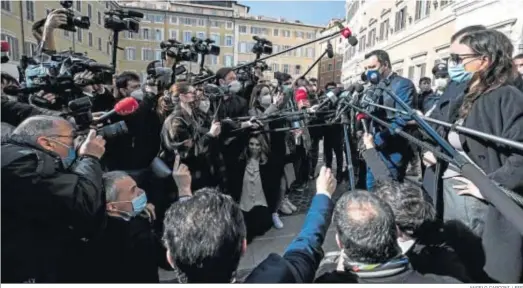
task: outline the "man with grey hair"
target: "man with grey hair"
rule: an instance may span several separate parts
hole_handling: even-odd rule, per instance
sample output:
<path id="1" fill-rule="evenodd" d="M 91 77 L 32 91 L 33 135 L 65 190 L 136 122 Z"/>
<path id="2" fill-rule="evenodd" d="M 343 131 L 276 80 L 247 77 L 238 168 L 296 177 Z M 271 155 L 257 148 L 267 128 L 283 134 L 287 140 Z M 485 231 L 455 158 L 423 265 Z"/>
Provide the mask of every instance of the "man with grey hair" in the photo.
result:
<path id="1" fill-rule="evenodd" d="M 74 282 L 76 276 L 72 267 L 76 267 L 77 257 L 75 253 L 98 232 L 105 212 L 105 205 L 102 190 L 102 171 L 100 160 L 105 150 L 105 141 L 101 136 L 97 136 L 95 130 L 91 130 L 77 152 L 73 144 L 76 134 L 71 124 L 62 118 L 51 116 L 33 116 L 22 122 L 2 145 L 2 207 L 2 282 Z"/>
<path id="2" fill-rule="evenodd" d="M 88 281 L 94 283 L 159 283 L 158 266 L 170 269 L 165 257 L 166 251 L 161 241 L 152 231 L 152 223 L 155 219 L 154 206 L 147 203 L 147 197 L 145 191 L 138 187 L 136 182 L 126 173 L 122 171 L 113 171 L 103 174 L 103 185 L 106 197 L 106 226 L 102 235 L 93 246 L 93 253 L 90 257 L 92 261 L 90 275 Z M 112 261 L 102 261 L 107 255 L 111 255 Z"/>

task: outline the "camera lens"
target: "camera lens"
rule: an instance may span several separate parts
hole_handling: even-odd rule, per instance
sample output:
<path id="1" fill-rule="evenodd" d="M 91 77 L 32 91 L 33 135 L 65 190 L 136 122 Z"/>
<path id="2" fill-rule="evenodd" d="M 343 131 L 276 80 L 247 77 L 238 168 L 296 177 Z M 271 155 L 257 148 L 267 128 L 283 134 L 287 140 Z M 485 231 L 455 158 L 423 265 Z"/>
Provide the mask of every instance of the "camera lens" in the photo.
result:
<path id="1" fill-rule="evenodd" d="M 89 17 L 85 16 L 79 16 L 81 17 L 77 17 L 73 18 L 73 22 L 74 26 L 78 27 L 82 29 L 89 29 L 90 25 L 90 21 Z"/>

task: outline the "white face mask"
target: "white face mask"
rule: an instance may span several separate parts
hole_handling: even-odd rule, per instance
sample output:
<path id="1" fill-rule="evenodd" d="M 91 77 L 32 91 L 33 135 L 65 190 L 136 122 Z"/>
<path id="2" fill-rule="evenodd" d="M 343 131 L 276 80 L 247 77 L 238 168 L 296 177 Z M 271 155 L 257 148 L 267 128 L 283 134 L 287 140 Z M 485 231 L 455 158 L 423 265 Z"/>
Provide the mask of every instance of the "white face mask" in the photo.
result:
<path id="1" fill-rule="evenodd" d="M 236 80 L 233 80 L 228 86 L 231 93 L 231 94 L 235 94 L 237 93 L 241 90 L 242 86 L 240 82 Z"/>
<path id="2" fill-rule="evenodd" d="M 205 113 L 207 113 L 209 111 L 210 107 L 210 101 L 208 100 L 202 100 L 201 102 L 200 100 L 199 106 L 198 108 Z"/>
<path id="3" fill-rule="evenodd" d="M 442 90 L 445 89 L 448 83 L 448 79 L 444 78 L 438 78 L 436 79 L 435 80 L 435 85 L 438 90 Z"/>

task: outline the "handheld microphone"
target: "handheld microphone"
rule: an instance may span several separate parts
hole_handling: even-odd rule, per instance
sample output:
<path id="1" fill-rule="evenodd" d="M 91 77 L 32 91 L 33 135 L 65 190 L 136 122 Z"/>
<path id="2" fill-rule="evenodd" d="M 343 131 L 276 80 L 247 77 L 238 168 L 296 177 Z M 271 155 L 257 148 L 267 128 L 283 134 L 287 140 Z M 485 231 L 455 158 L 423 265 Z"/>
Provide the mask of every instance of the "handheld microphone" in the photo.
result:
<path id="1" fill-rule="evenodd" d="M 318 105 L 316 110 L 318 111 L 318 110 L 322 109 L 322 108 L 330 103 L 335 103 L 339 100 L 338 99 L 336 95 L 337 94 L 332 91 L 329 91 L 326 95 L 326 99 L 325 99 L 319 104 Z"/>
<path id="2" fill-rule="evenodd" d="M 364 133 L 368 133 L 368 129 L 367 125 L 366 120 L 368 117 L 365 113 L 360 113 L 362 112 L 358 113 L 357 113 L 356 117 L 357 121 L 362 123 L 362 128 L 363 126 Z"/>
<path id="3" fill-rule="evenodd" d="M 352 35 L 352 31 L 347 27 L 344 27 L 342 23 L 339 21 L 335 21 L 334 24 L 337 25 L 340 30 L 341 35 L 346 39 L 348 39 L 348 43 L 352 46 L 356 46 L 358 43 L 358 42 L 357 38 Z"/>
<path id="4" fill-rule="evenodd" d="M 332 59 L 334 56 L 332 44 L 331 45 L 330 40 L 327 45 L 327 54 L 328 58 Z"/>
<path id="5" fill-rule="evenodd" d="M 106 113 L 97 120 L 96 122 L 102 122 L 106 120 L 115 114 L 122 116 L 125 116 L 134 113 L 139 108 L 139 104 L 137 100 L 132 97 L 128 97 L 121 100 L 117 103 L 116 104 L 112 110 Z"/>
<path id="6" fill-rule="evenodd" d="M 0 48 L 1 54 L 1 63 L 7 63 L 9 60 L 8 52 L 9 52 L 10 47 L 8 42 L 6 41 L 2 41 L 0 42 L 1 50 Z"/>
<path id="7" fill-rule="evenodd" d="M 306 106 L 306 102 L 308 101 L 308 93 L 305 87 L 300 87 L 294 91 L 294 97 L 298 107 L 300 109 L 304 106 Z"/>

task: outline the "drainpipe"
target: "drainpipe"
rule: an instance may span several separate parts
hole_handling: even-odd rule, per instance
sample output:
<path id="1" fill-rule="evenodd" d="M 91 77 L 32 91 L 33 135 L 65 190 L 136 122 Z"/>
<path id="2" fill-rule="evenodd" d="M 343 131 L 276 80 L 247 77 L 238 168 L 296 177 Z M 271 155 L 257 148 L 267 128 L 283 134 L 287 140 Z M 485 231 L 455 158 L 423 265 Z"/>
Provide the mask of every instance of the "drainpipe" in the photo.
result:
<path id="1" fill-rule="evenodd" d="M 26 50 L 25 43 L 25 28 L 24 24 L 23 1 L 21 1 L 19 2 L 20 14 L 21 33 L 22 42 L 22 46 L 21 44 L 22 49 L 22 53 L 19 54 L 22 55 L 24 54 Z M 29 56 L 31 56 L 30 54 Z"/>

